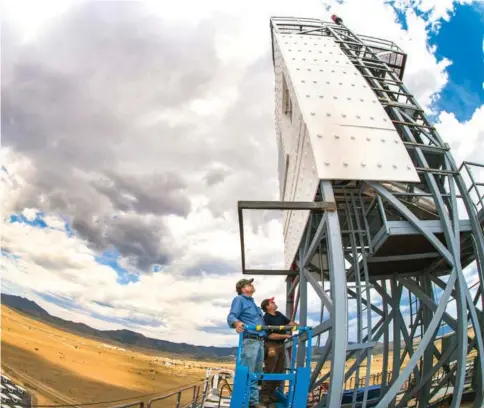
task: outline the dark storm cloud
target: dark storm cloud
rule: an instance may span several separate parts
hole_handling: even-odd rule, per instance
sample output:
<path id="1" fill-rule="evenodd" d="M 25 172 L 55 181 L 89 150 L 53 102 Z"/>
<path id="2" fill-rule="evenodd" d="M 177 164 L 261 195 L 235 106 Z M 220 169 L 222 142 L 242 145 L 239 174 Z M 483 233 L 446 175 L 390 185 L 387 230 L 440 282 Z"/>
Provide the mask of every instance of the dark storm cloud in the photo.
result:
<path id="1" fill-rule="evenodd" d="M 34 42 L 21 46 L 8 34 L 2 63 L 2 120 L 4 144 L 30 159 L 35 170 L 21 191 L 16 210 L 31 207 L 68 215 L 76 233 L 86 240 L 91 248 L 101 251 L 115 247 L 134 266 L 151 272 L 153 264 L 163 264 L 191 249 L 180 244 L 174 249 L 171 232 L 164 219 L 173 216 L 186 217 L 192 210 L 190 197 L 195 197 L 197 207 L 204 206 L 216 217 L 231 219 L 226 213 L 236 216 L 237 200 L 277 200 L 276 155 L 273 115 L 274 99 L 269 36 L 266 51 L 259 57 L 246 58 L 247 66 L 220 61 L 215 50 L 216 38 L 214 30 L 231 32 L 231 21 L 210 19 L 190 25 L 170 24 L 135 2 L 92 2 L 72 9 L 56 21 Z M 221 111 L 198 115 L 191 104 L 209 102 L 223 100 Z M 272 218 L 266 214 L 248 214 L 247 224 L 257 231 Z M 201 268 L 185 271 L 186 276 L 199 275 Z M 226 100 L 227 90 L 237 90 Z M 241 46 L 241 56 L 247 51 Z"/>
<path id="2" fill-rule="evenodd" d="M 81 214 L 73 216 L 72 226 L 82 237 L 89 237 L 89 243 L 97 250 L 107 250 L 114 246 L 122 256 L 128 257 L 131 264 L 144 271 L 149 271 L 153 265 L 165 265 L 170 263 L 172 259 L 173 249 L 170 244 L 170 233 L 162 221 L 149 221 L 135 214 L 131 214 L 121 217 L 100 218 L 93 214 Z"/>
<path id="3" fill-rule="evenodd" d="M 123 211 L 128 211 L 133 210 L 141 214 L 157 214 L 162 215 L 173 214 L 181 216 L 186 216 L 190 210 L 190 203 L 186 195 L 185 190 L 187 186 L 186 182 L 178 175 L 170 172 L 160 174 L 155 174 L 139 177 L 128 175 L 110 174 L 110 180 L 97 180 L 93 182 L 94 188 L 109 198 L 116 209 Z"/>
<path id="4" fill-rule="evenodd" d="M 144 115 L 175 108 L 205 94 L 219 63 L 215 54 L 212 25 L 208 22 L 188 27 L 170 25 L 155 17 L 139 3 L 123 2 L 91 2 L 72 9 L 51 25 L 50 29 L 34 42 L 22 46 L 10 35 L 3 36 L 2 80 L 2 144 L 28 156 L 36 170 L 17 205 L 19 209 L 29 206 L 68 213 L 72 217 L 73 229 L 99 251 L 114 245 L 139 268 L 150 270 L 152 264 L 167 264 L 171 257 L 167 243 L 170 236 L 161 216 L 173 214 L 185 217 L 191 209 L 183 176 L 163 168 L 163 158 L 158 169 L 145 165 L 141 160 L 138 166 L 126 169 L 116 150 L 125 147 L 143 156 L 143 135 L 145 130 L 142 125 Z M 170 138 L 180 136 L 175 128 L 164 120 L 158 120 L 159 143 L 170 143 Z M 130 213 L 113 218 L 112 213 L 117 210 Z M 159 217 L 154 221 L 142 217 L 153 214 Z"/>
<path id="5" fill-rule="evenodd" d="M 205 177 L 205 181 L 208 186 L 210 187 L 220 183 L 224 181 L 228 174 L 229 174 L 227 170 L 222 168 L 213 168 L 208 171 Z"/>
<path id="6" fill-rule="evenodd" d="M 168 233 L 162 223 L 158 224 L 141 219 L 136 216 L 120 218 L 111 223 L 106 235 L 108 241 L 114 244 L 121 254 L 134 257 L 137 261 L 137 266 L 142 270 L 146 270 L 155 264 L 164 265 L 170 262 L 170 248 L 164 248 L 163 245 L 169 246 Z M 160 242 L 160 237 L 165 238 L 165 242 Z"/>

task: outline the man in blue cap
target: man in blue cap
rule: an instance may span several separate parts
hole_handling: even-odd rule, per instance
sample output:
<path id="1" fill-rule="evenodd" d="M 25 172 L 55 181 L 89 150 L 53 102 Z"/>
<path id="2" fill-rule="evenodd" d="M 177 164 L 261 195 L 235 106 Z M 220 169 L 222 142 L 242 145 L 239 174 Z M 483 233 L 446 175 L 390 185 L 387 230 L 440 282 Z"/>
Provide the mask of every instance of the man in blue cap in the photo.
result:
<path id="1" fill-rule="evenodd" d="M 249 368 L 249 371 L 263 373 L 264 355 L 264 340 L 266 336 L 266 331 L 244 330 L 245 325 L 264 325 L 263 314 L 260 308 L 256 305 L 252 296 L 255 292 L 255 288 L 253 284 L 254 278 L 251 279 L 242 279 L 237 282 L 236 287 L 237 296 L 233 299 L 230 311 L 227 317 L 227 322 L 230 327 L 236 329 L 237 333 L 244 333 L 241 357 L 241 363 Z M 259 396 L 258 381 L 251 381 L 250 391 L 249 408 L 266 408 L 266 406 L 259 403 Z"/>

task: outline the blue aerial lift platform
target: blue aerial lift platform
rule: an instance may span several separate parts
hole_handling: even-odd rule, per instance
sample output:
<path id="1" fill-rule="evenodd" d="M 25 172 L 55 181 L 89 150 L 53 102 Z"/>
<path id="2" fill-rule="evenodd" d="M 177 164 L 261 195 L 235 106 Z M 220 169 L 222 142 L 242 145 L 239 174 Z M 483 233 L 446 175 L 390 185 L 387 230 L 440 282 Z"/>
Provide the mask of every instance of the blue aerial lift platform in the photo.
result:
<path id="1" fill-rule="evenodd" d="M 245 330 L 254 330 L 258 331 L 269 330 L 278 330 L 293 331 L 290 364 L 285 373 L 277 373 L 271 374 L 251 372 L 247 366 L 242 365 L 241 359 L 243 344 L 243 331 L 240 335 L 236 361 L 235 375 L 230 405 L 231 408 L 247 408 L 249 404 L 250 384 L 252 380 L 263 381 L 288 381 L 288 388 L 287 392 L 278 388 L 276 391 L 277 402 L 270 407 L 285 408 L 307 407 L 307 403 L 311 370 L 310 366 L 312 354 L 312 328 L 299 326 L 267 326 L 259 325 L 257 326 L 245 326 Z M 296 366 L 297 347 L 304 345 L 300 338 L 302 333 L 307 333 L 307 338 L 306 357 L 302 366 Z"/>

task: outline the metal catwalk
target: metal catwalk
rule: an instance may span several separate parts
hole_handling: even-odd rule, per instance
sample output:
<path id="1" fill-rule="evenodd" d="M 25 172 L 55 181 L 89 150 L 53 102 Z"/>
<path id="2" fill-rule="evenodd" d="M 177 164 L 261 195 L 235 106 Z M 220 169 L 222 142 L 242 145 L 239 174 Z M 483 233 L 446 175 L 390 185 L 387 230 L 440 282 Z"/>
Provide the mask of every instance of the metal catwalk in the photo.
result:
<path id="1" fill-rule="evenodd" d="M 318 407 L 428 407 L 449 397 L 451 407 L 459 407 L 464 399 L 472 398 L 474 408 L 483 406 L 484 373 L 483 314 L 484 256 L 482 184 L 471 178 L 467 184 L 464 175 L 476 163 L 467 163 L 459 170 L 450 151 L 403 82 L 406 56 L 393 42 L 354 34 L 338 17 L 330 23 L 312 19 L 272 18 L 271 22 L 276 99 L 276 118 L 280 168 L 281 202 L 239 202 L 243 273 L 285 275 L 287 284 L 287 315 L 298 316 L 301 325 L 308 325 L 308 299 L 310 291 L 319 298 L 318 324 L 314 329 L 314 352 L 309 399 Z M 242 212 L 251 209 L 284 209 L 284 234 L 286 265 L 282 271 L 246 269 Z M 305 350 L 302 346 L 297 359 L 300 364 L 305 360 Z"/>

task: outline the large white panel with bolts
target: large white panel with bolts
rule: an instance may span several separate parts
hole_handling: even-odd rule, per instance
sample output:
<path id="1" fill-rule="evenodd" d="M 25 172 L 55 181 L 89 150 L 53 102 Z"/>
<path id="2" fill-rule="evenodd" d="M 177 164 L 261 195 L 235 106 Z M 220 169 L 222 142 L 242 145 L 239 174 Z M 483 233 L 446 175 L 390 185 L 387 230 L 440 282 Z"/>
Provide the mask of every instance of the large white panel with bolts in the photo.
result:
<path id="1" fill-rule="evenodd" d="M 300 112 L 301 120 L 306 124 L 317 171 L 319 179 L 340 180 L 364 180 L 418 182 L 419 178 L 408 153 L 399 136 L 385 111 L 363 77 L 331 37 L 299 35 L 293 34 L 276 34 L 275 38 L 281 57 L 281 67 L 279 76 L 283 76 L 280 91 L 283 100 L 285 83 L 289 89 L 290 102 L 281 101 L 281 109 L 288 105 Z"/>
<path id="2" fill-rule="evenodd" d="M 287 201 L 313 201 L 320 180 L 363 180 L 417 182 L 419 178 L 407 151 L 387 114 L 361 74 L 330 37 L 289 34 L 274 34 L 274 58 L 276 105 L 275 114 L 279 148 L 279 174 L 281 199 Z M 289 268 L 295 256 L 309 217 L 309 211 L 285 211 L 284 224 L 285 256 L 285 268 Z"/>

